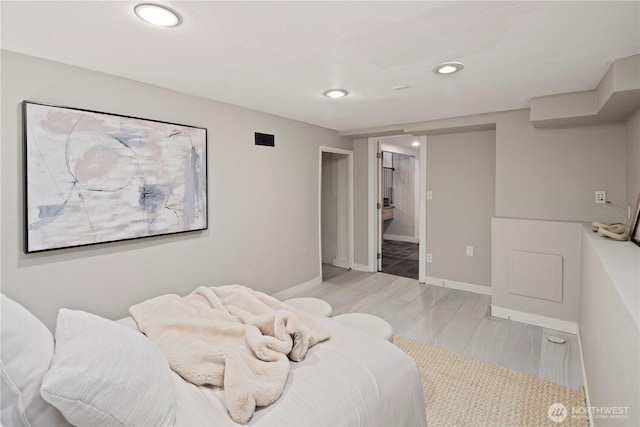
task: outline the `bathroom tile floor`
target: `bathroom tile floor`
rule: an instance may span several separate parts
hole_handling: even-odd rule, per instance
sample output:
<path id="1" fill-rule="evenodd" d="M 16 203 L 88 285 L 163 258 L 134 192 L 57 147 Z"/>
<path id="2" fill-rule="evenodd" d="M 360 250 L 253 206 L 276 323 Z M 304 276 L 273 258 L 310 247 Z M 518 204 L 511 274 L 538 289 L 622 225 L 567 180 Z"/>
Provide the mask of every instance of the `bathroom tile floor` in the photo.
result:
<path id="1" fill-rule="evenodd" d="M 419 245 L 416 243 L 404 242 L 389 240 L 383 240 L 382 251 L 382 272 L 388 274 L 410 278 L 418 280 L 419 256 L 418 249 Z"/>

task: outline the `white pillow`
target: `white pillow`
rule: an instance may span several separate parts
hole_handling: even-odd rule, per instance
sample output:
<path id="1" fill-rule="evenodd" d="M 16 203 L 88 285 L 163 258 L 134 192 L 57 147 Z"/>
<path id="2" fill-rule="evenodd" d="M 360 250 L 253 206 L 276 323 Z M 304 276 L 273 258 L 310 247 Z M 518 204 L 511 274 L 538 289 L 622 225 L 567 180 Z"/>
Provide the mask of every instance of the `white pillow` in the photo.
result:
<path id="1" fill-rule="evenodd" d="M 173 392 L 169 363 L 158 347 L 141 333 L 101 317 L 81 311 L 61 309 L 58 315 L 56 330 L 56 348 L 52 365 L 43 381 L 41 392 L 44 399 L 57 407 L 72 424 L 82 426 L 157 426 L 173 425 L 175 418 L 175 400 Z"/>
<path id="2" fill-rule="evenodd" d="M 2 426 L 65 426 L 69 425 L 58 410 L 41 398 L 40 387 L 44 376 L 49 368 L 54 352 L 54 343 L 52 334 L 45 325 L 24 307 L 4 295 L 0 294 L 1 334 L 1 345 L 0 368 L 1 378 L 0 417 Z"/>

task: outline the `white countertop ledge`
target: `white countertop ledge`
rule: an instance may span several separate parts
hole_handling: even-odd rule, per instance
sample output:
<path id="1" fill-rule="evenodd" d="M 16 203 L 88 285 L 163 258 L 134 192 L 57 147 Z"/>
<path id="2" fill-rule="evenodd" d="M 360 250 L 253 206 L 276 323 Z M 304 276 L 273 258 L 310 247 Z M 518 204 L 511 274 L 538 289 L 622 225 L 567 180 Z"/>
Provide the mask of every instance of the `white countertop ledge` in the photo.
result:
<path id="1" fill-rule="evenodd" d="M 591 230 L 591 225 L 585 225 L 585 235 L 588 242 L 592 245 L 600 259 L 612 282 L 635 322 L 636 326 L 640 327 L 640 248 L 630 241 L 621 242 L 608 239 L 599 236 Z"/>

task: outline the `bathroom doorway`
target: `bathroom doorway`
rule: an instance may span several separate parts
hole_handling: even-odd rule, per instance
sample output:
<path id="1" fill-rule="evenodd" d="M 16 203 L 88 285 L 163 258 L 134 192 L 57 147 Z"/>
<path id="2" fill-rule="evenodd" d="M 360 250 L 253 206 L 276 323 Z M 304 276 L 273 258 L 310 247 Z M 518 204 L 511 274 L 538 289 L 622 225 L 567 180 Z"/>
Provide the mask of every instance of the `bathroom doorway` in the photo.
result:
<path id="1" fill-rule="evenodd" d="M 420 195 L 421 181 L 421 145 L 426 141 L 426 137 L 417 137 L 409 135 L 371 138 L 374 148 L 380 155 L 376 155 L 377 165 L 375 187 L 380 206 L 378 210 L 376 239 L 377 243 L 376 259 L 377 271 L 389 274 L 416 279 L 421 277 L 420 230 L 421 226 L 420 209 L 421 199 Z"/>

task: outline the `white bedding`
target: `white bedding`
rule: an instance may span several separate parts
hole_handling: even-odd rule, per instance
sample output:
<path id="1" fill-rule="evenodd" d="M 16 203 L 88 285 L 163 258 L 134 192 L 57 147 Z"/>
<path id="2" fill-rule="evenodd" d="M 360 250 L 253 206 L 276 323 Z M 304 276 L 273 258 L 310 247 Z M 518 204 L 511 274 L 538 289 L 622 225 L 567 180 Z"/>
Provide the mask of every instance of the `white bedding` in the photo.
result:
<path id="1" fill-rule="evenodd" d="M 277 299 L 241 285 L 236 284 L 213 287 L 199 287 L 188 295 L 183 297 L 173 294 L 167 294 L 152 298 L 130 307 L 129 312 L 136 322 L 138 329 L 159 347 L 168 360 L 171 369 L 187 381 L 196 385 L 219 386 L 224 388 L 224 399 L 229 415 L 235 422 L 245 424 L 252 418 L 256 407 L 269 406 L 279 399 L 285 387 L 292 361 L 300 361 L 304 359 L 308 349 L 330 337 L 330 333 L 303 313 L 294 311 Z"/>
<path id="2" fill-rule="evenodd" d="M 311 348 L 302 362 L 293 362 L 282 397 L 272 405 L 257 409 L 249 425 L 272 426 L 426 426 L 426 418 L 423 391 L 419 372 L 414 361 L 394 345 L 381 338 L 368 335 L 328 318 L 312 316 L 314 320 L 330 330 L 332 338 Z M 176 403 L 176 426 L 217 426 L 236 425 L 229 416 L 222 399 L 223 390 L 217 387 L 196 386 L 185 381 L 176 374 L 172 373 Z M 136 328 L 134 320 L 128 317 L 120 322 Z"/>

